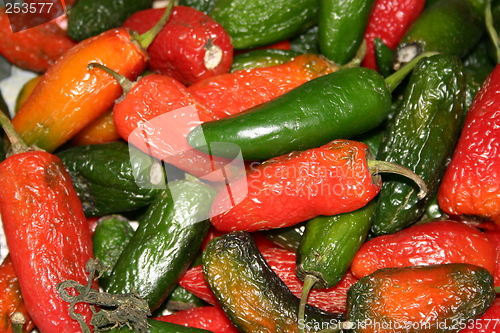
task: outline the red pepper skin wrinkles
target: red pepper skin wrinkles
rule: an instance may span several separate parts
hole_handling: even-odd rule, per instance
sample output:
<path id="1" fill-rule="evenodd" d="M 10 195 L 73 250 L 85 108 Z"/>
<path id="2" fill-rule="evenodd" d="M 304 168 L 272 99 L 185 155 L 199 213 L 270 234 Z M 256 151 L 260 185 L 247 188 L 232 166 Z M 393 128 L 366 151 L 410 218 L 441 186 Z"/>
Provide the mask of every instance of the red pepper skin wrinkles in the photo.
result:
<path id="1" fill-rule="evenodd" d="M 352 211 L 364 206 L 379 193 L 381 183 L 380 179 L 374 181 L 367 164 L 367 146 L 363 143 L 347 140 L 335 140 L 319 148 L 298 152 L 294 152 L 271 159 L 249 171 L 246 178 L 238 178 L 231 185 L 232 193 L 243 193 L 247 185 L 249 194 L 238 204 L 218 216 L 215 212 L 223 212 L 225 207 L 230 207 L 230 196 L 217 195 L 212 206 L 212 223 L 219 231 L 255 231 L 290 226 L 320 215 L 333 215 Z"/>
<path id="2" fill-rule="evenodd" d="M 466 118 L 464 127 L 449 165 L 444 176 L 438 192 L 438 203 L 442 210 L 449 215 L 475 216 L 482 220 L 490 221 L 500 225 L 500 111 L 500 65 L 497 66 L 486 80 L 473 101 Z"/>
<path id="3" fill-rule="evenodd" d="M 186 6 L 175 6 L 169 20 L 147 50 L 150 57 L 149 68 L 156 73 L 171 76 L 186 85 L 190 85 L 200 80 L 213 76 L 229 72 L 233 58 L 233 48 L 229 34 L 222 26 L 209 16 L 194 8 Z M 140 11 L 130 16 L 123 25 L 142 34 L 150 29 L 160 18 L 164 11 L 163 7 Z"/>
<path id="4" fill-rule="evenodd" d="M 375 237 L 363 244 L 352 261 L 351 269 L 356 278 L 361 278 L 381 268 L 454 263 L 466 263 L 475 265 L 485 268 L 493 275 L 495 271 L 496 259 L 496 252 L 494 246 L 480 230 L 461 222 L 453 221 L 435 221 L 417 225 L 415 225 L 392 234 Z"/>
<path id="5" fill-rule="evenodd" d="M 81 331 L 79 324 L 68 315 L 69 304 L 61 299 L 56 288 L 58 283 L 70 279 L 82 284 L 87 285 L 86 263 L 93 255 L 90 231 L 79 199 L 72 185 L 70 177 L 59 158 L 54 155 L 40 151 L 31 151 L 10 156 L 0 164 L 0 210 L 8 247 L 13 250 L 10 254 L 27 310 L 40 333 L 72 333 Z M 89 323 L 91 315 L 89 307 L 81 304 L 76 309 Z"/>

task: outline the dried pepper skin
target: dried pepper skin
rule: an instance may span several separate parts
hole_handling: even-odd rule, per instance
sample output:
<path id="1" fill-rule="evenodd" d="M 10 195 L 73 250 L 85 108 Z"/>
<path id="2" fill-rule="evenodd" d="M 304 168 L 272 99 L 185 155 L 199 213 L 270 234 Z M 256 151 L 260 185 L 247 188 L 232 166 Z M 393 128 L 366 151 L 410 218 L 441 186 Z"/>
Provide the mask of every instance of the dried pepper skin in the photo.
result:
<path id="1" fill-rule="evenodd" d="M 423 332 L 456 332 L 465 324 L 483 314 L 492 304 L 495 298 L 495 292 L 493 288 L 493 276 L 485 269 L 471 264 L 440 264 L 442 265 L 415 266 L 400 268 L 384 268 L 364 277 L 351 287 L 348 293 L 347 319 L 354 324 L 354 333 L 366 333 L 375 332 L 379 333 L 400 332 L 416 333 Z"/>
<path id="2" fill-rule="evenodd" d="M 79 324 L 68 315 L 69 304 L 62 300 L 56 288 L 57 284 L 69 279 L 85 285 L 87 284 L 86 262 L 93 256 L 91 235 L 87 220 L 84 215 L 81 203 L 72 185 L 70 177 L 59 158 L 49 153 L 38 151 L 30 151 L 8 157 L 0 166 L 0 209 L 8 247 L 15 250 L 10 253 L 26 307 L 39 331 L 43 333 L 60 332 L 74 333 L 80 330 Z M 75 309 L 89 322 L 91 314 L 89 307 L 82 304 Z"/>
<path id="3" fill-rule="evenodd" d="M 190 85 L 205 78 L 229 72 L 233 58 L 233 48 L 230 36 L 222 26 L 211 17 L 194 8 L 185 6 L 175 6 L 168 21 L 157 37 L 147 49 L 150 59 L 148 65 L 150 70 L 156 73 L 171 76 L 186 85 Z M 150 29 L 158 21 L 164 12 L 164 8 L 154 8 L 137 12 L 132 15 L 124 22 L 123 26 L 138 32 L 143 33 Z"/>
<path id="4" fill-rule="evenodd" d="M 500 103 L 498 96 L 500 92 L 500 66 L 497 66 L 486 80 L 473 101 L 466 118 L 464 127 L 449 165 L 444 175 L 438 194 L 438 202 L 443 211 L 451 215 L 473 216 L 480 219 L 500 224 L 500 172 L 500 152 L 498 148 L 500 144 L 500 114 L 498 110 Z"/>
<path id="5" fill-rule="evenodd" d="M 5 8 L 0 8 L 0 41 L 0 54 L 13 64 L 21 68 L 39 73 L 45 72 L 65 53 L 78 43 L 67 36 L 66 31 L 61 27 L 67 19 L 64 16 L 32 28 L 14 33 L 12 32 Z"/>
<path id="6" fill-rule="evenodd" d="M 319 215 L 329 216 L 352 211 L 364 206 L 379 193 L 381 183 L 379 177 L 372 177 L 367 165 L 367 146 L 359 142 L 347 140 L 335 140 L 319 148 L 298 152 L 294 152 L 271 159 L 253 168 L 247 174 L 246 178 L 239 178 L 232 183 L 233 193 L 241 193 L 248 186 L 248 195 L 237 205 L 211 219 L 212 224 L 220 231 L 234 231 L 238 230 L 253 231 L 285 227 L 314 218 Z M 228 196 L 219 195 L 215 198 L 212 208 L 212 213 L 224 211 L 223 207 L 231 207 Z"/>
<path id="7" fill-rule="evenodd" d="M 145 69 L 147 56 L 140 46 L 133 42 L 129 30 L 122 28 L 117 28 L 83 41 L 69 51 L 53 66 L 45 73 L 33 92 L 15 115 L 12 122 L 16 130 L 27 145 L 35 145 L 44 150 L 52 152 L 111 107 L 123 91 L 115 80 L 102 71 L 90 71 L 86 68 L 90 62 L 99 62 L 133 80 Z"/>
<path id="8" fill-rule="evenodd" d="M 232 232 L 211 240 L 203 253 L 203 268 L 205 277 L 211 288 L 225 312 L 238 329 L 242 332 L 264 332 L 285 333 L 299 332 L 297 313 L 299 301 L 287 287 L 284 283 L 273 271 L 259 251 L 250 234 L 246 232 Z M 333 323 L 342 319 L 342 314 L 328 313 L 317 308 L 307 305 L 305 311 L 305 323 Z"/>
<path id="9" fill-rule="evenodd" d="M 425 0 L 376 0 L 373 7 L 364 36 L 367 43 L 367 50 L 365 58 L 363 59 L 362 66 L 377 70 L 377 65 L 375 53 L 374 39 L 378 37 L 391 49 L 395 49 L 411 24 L 420 14 L 423 9 L 425 4 Z"/>
<path id="10" fill-rule="evenodd" d="M 23 314 L 26 321 L 23 327 L 23 332 L 29 332 L 35 327 L 27 311 L 20 291 L 19 284 L 10 256 L 7 255 L 0 266 L 0 289 L 2 292 L 0 295 L 0 332 L 5 333 L 11 333 L 13 332 L 11 320 L 14 313 L 19 312 Z"/>
<path id="11" fill-rule="evenodd" d="M 355 256 L 350 268 L 356 277 L 361 278 L 372 273 L 378 269 L 390 267 L 402 267 L 407 266 L 452 263 L 466 263 L 475 265 L 485 268 L 493 275 L 495 271 L 496 257 L 494 246 L 480 230 L 461 222 L 453 221 L 432 221 L 407 228 L 393 234 L 375 237 L 365 242 Z"/>

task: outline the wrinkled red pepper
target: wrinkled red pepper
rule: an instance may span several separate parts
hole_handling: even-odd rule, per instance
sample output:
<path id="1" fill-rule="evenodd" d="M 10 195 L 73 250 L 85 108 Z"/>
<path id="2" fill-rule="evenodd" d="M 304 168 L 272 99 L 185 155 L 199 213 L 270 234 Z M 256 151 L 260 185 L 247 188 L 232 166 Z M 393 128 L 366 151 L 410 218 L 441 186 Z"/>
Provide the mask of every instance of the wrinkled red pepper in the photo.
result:
<path id="1" fill-rule="evenodd" d="M 258 248 L 273 270 L 285 283 L 295 296 L 300 298 L 303 287 L 303 282 L 298 279 L 295 272 L 296 266 L 296 253 L 275 246 L 271 246 L 266 242 L 257 241 Z M 307 300 L 309 304 L 330 312 L 345 312 L 346 308 L 347 292 L 350 286 L 358 280 L 351 272 L 347 272 L 343 279 L 335 286 L 327 289 L 312 289 Z M 178 283 L 182 287 L 208 303 L 217 306 L 218 302 L 204 279 L 202 266 L 198 265 L 188 270 Z"/>
<path id="2" fill-rule="evenodd" d="M 438 194 L 438 203 L 442 210 L 449 215 L 461 216 L 477 218 L 500 225 L 500 155 L 499 151 L 500 141 L 500 65 L 497 65 L 485 82 L 476 96 L 471 105 L 465 121 L 463 129 L 450 163 L 444 175 Z"/>
<path id="3" fill-rule="evenodd" d="M 0 54 L 4 57 L 11 63 L 21 68 L 39 73 L 43 73 L 49 68 L 65 53 L 77 43 L 68 37 L 66 32 L 63 27 L 68 24 L 66 16 L 62 16 L 56 19 L 29 29 L 13 33 L 11 29 L 9 20 L 5 8 L 0 8 L 0 46 Z"/>
<path id="4" fill-rule="evenodd" d="M 233 324 L 221 308 L 212 306 L 205 306 L 201 307 L 198 307 L 186 310 L 179 311 L 172 314 L 153 318 L 153 319 L 176 324 L 188 327 L 191 327 L 203 329 L 214 332 L 221 333 L 238 333 L 239 331 Z"/>
<path id="5" fill-rule="evenodd" d="M 147 49 L 150 58 L 149 69 L 157 73 L 171 76 L 187 86 L 202 79 L 212 76 L 229 72 L 233 57 L 233 48 L 230 36 L 224 28 L 209 16 L 192 7 L 184 6 L 175 6 L 169 20 L 157 37 Z M 153 8 L 134 13 L 124 22 L 123 26 L 141 33 L 148 31 L 158 21 L 164 12 L 164 8 Z"/>
<path id="6" fill-rule="evenodd" d="M 398 267 L 452 263 L 467 263 L 486 268 L 493 275 L 495 271 L 496 259 L 496 254 L 494 246 L 480 230 L 464 223 L 453 221 L 435 221 L 412 226 L 392 234 L 375 237 L 364 243 L 355 256 L 351 264 L 351 270 L 356 277 L 361 278 L 372 273 L 376 270 L 389 267 Z"/>
<path id="7" fill-rule="evenodd" d="M 212 223 L 219 231 L 255 231 L 290 226 L 313 218 L 319 215 L 329 216 L 356 210 L 364 206 L 378 194 L 381 184 L 380 177 L 373 177 L 367 160 L 367 146 L 363 143 L 347 140 L 335 140 L 319 148 L 299 152 L 295 152 L 271 159 L 254 168 L 244 177 L 237 179 L 231 185 L 232 193 L 244 193 L 248 188 L 248 194 L 235 206 L 228 210 L 225 209 L 232 206 L 228 200 L 233 199 L 221 192 L 215 197 L 212 207 Z M 223 212 L 217 216 L 217 212 Z"/>
<path id="8" fill-rule="evenodd" d="M 6 158 L 0 165 L 0 209 L 7 245 L 12 250 L 10 254 L 26 307 L 39 331 L 43 333 L 59 332 L 64 333 L 72 333 L 80 331 L 80 324 L 69 316 L 69 305 L 58 295 L 57 284 L 66 280 L 73 280 L 83 285 L 87 284 L 86 262 L 93 256 L 91 233 L 79 198 L 73 187 L 72 181 L 61 160 L 55 155 L 39 150 L 29 150 L 15 133 L 7 117 L 0 113 L 0 121 L 10 139 L 14 154 Z M 88 305 L 80 304 L 75 309 L 89 323 L 92 313 Z"/>
<path id="9" fill-rule="evenodd" d="M 12 316 L 15 312 L 19 312 L 23 314 L 25 322 L 23 325 L 23 332 L 29 332 L 35 327 L 27 311 L 20 291 L 19 284 L 10 256 L 8 255 L 3 261 L 0 267 L 0 290 L 2 291 L 0 294 L 0 332 L 5 333 L 13 333 L 12 320 Z"/>
<path id="10" fill-rule="evenodd" d="M 494 257 L 496 261 L 495 269 L 494 280 L 495 287 L 500 287 L 500 230 L 486 230 L 485 229 L 484 234 L 489 241 L 491 242 L 495 249 L 495 253 Z"/>
<path id="11" fill-rule="evenodd" d="M 374 39 L 378 37 L 391 49 L 395 49 L 401 39 L 413 21 L 419 16 L 425 5 L 425 0 L 376 0 L 368 22 L 364 37 L 367 43 L 367 50 L 366 55 L 362 63 L 362 66 L 377 70 L 376 60 L 375 56 Z"/>

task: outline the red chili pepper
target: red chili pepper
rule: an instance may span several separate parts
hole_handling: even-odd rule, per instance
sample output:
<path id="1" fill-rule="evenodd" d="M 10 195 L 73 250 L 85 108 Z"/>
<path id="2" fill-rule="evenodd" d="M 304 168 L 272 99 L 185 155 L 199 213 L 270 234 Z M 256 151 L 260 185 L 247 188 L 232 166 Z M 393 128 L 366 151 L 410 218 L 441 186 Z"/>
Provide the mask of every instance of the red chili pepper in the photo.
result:
<path id="1" fill-rule="evenodd" d="M 407 228 L 393 234 L 375 237 L 363 244 L 351 263 L 351 270 L 356 277 L 361 278 L 379 269 L 390 267 L 398 267 L 452 263 L 466 263 L 484 267 L 494 275 L 496 262 L 496 253 L 493 245 L 481 231 L 464 223 L 453 221 L 434 221 Z"/>
<path id="2" fill-rule="evenodd" d="M 459 331 L 461 333 L 496 333 L 500 331 L 500 298 L 497 297 L 494 302 L 488 310 L 482 315 L 478 318 L 472 321 L 464 323 L 466 326 L 466 328 Z"/>
<path id="3" fill-rule="evenodd" d="M 202 79 L 212 76 L 229 72 L 233 57 L 233 48 L 230 36 L 224 28 L 209 16 L 192 7 L 184 6 L 175 6 L 170 19 L 147 50 L 150 57 L 149 67 L 153 72 L 171 76 L 187 86 Z M 153 8 L 134 13 L 126 20 L 123 26 L 142 33 L 150 29 L 160 18 L 164 11 L 164 8 Z"/>
<path id="4" fill-rule="evenodd" d="M 189 87 L 188 91 L 200 102 L 213 112 L 220 119 L 238 113 L 275 98 L 289 91 L 310 80 L 336 71 L 337 67 L 323 57 L 313 54 L 303 54 L 282 65 L 273 66 L 248 70 L 242 70 L 205 79 Z"/>
<path id="5" fill-rule="evenodd" d="M 377 70 L 374 46 L 374 39 L 378 37 L 391 49 L 395 48 L 413 21 L 419 16 L 425 5 L 425 0 L 376 0 L 366 29 L 364 37 L 367 43 L 367 50 L 366 55 L 362 63 L 362 66 Z"/>
<path id="6" fill-rule="evenodd" d="M 15 312 L 19 312 L 23 314 L 25 321 L 23 325 L 23 332 L 29 332 L 35 327 L 27 311 L 20 291 L 19 284 L 10 256 L 8 255 L 3 261 L 0 267 L 0 290 L 2 291 L 0 294 L 0 332 L 5 333 L 13 333 L 12 322 L 12 316 Z"/>
<path id="7" fill-rule="evenodd" d="M 7 244 L 10 250 L 10 254 L 26 307 L 40 333 L 51 332 L 73 333 L 81 330 L 77 321 L 72 319 L 69 314 L 69 304 L 62 300 L 56 287 L 58 283 L 68 280 L 73 280 L 84 285 L 87 284 L 86 262 L 93 256 L 91 233 L 79 198 L 73 187 L 72 181 L 61 160 L 56 156 L 43 151 L 33 150 L 27 151 L 26 147 L 15 133 L 7 118 L 1 114 L 0 121 L 10 139 L 14 152 L 20 152 L 10 156 L 0 164 L 0 210 Z M 87 305 L 79 304 L 77 310 L 88 323 L 92 313 Z"/>
<path id="8" fill-rule="evenodd" d="M 442 210 L 450 215 L 456 215 L 473 216 L 500 225 L 500 173 L 500 154 L 498 148 L 500 144 L 500 94 L 500 65 L 497 65 L 483 85 L 473 101 L 468 112 L 462 132 L 449 165 L 445 173 L 438 192 L 438 203 Z"/>
<path id="9" fill-rule="evenodd" d="M 154 319 L 180 325 L 187 327 L 191 327 L 203 329 L 219 333 L 238 333 L 239 331 L 233 324 L 221 308 L 212 306 L 204 306 L 202 307 L 198 307 L 186 310 L 179 311 L 172 314 L 153 318 Z"/>
<path id="10" fill-rule="evenodd" d="M 303 282 L 298 279 L 295 272 L 296 266 L 296 254 L 287 250 L 266 244 L 262 247 L 261 243 L 257 243 L 262 254 L 273 270 L 285 283 L 295 296 L 301 297 L 303 286 Z M 309 304 L 330 312 L 344 312 L 346 308 L 347 292 L 351 285 L 355 283 L 358 279 L 348 271 L 343 279 L 334 287 L 323 289 L 313 289 L 310 293 L 308 299 Z M 209 287 L 204 278 L 202 264 L 189 269 L 179 281 L 179 285 L 203 300 L 212 305 L 218 306 L 218 302 Z"/>
<path id="11" fill-rule="evenodd" d="M 244 177 L 235 180 L 231 185 L 232 193 L 249 193 L 235 206 L 230 205 L 232 198 L 224 194 L 224 190 L 215 197 L 212 207 L 212 223 L 219 231 L 255 231 L 290 226 L 313 218 L 319 215 L 329 216 L 356 210 L 364 206 L 378 194 L 381 184 L 380 177 L 371 175 L 382 171 L 381 161 L 367 160 L 368 147 L 363 143 L 347 140 L 335 140 L 321 147 L 300 152 L 294 152 L 268 160 L 254 168 Z M 425 186 L 418 177 L 406 169 L 406 174 Z M 225 207 L 232 207 L 228 211 Z"/>
<path id="12" fill-rule="evenodd" d="M 49 69 L 59 58 L 77 43 L 68 37 L 66 31 L 62 28 L 67 22 L 66 16 L 62 16 L 56 19 L 35 27 L 14 33 L 12 31 L 5 7 L 0 9 L 0 47 L 0 54 L 4 57 L 11 63 L 21 68 L 35 72 L 42 73 Z"/>
<path id="13" fill-rule="evenodd" d="M 496 261 L 495 268 L 494 281 L 495 287 L 499 287 L 500 285 L 500 230 L 486 230 L 485 229 L 484 234 L 489 241 L 491 242 L 495 249 L 495 253 L 494 257 Z"/>

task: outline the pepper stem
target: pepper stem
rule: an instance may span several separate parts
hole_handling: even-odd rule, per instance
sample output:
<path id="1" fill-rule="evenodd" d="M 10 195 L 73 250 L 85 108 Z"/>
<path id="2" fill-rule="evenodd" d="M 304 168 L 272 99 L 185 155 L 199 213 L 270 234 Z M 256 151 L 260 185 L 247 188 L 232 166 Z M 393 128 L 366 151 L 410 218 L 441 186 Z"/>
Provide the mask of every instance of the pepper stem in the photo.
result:
<path id="1" fill-rule="evenodd" d="M 113 77 L 119 84 L 122 87 L 123 91 L 123 96 L 125 96 L 131 90 L 133 86 L 133 82 L 124 76 L 101 64 L 97 63 L 89 63 L 87 67 L 88 70 L 92 70 L 97 67 L 98 68 L 104 71 Z"/>
<path id="2" fill-rule="evenodd" d="M 148 31 L 142 34 L 135 34 L 134 39 L 146 50 L 164 26 L 168 20 L 170 16 L 174 6 L 175 0 L 169 0 L 162 16 L 158 22 Z"/>
<path id="3" fill-rule="evenodd" d="M 496 59 L 497 63 L 500 62 L 500 47 L 499 42 L 500 42 L 498 34 L 494 26 L 492 14 L 491 9 L 491 0 L 487 1 L 487 3 L 485 13 L 485 24 L 489 35 L 495 47 L 496 55 Z"/>
<path id="4" fill-rule="evenodd" d="M 361 63 L 365 57 L 367 52 L 367 44 L 365 39 L 363 39 L 363 41 L 357 51 L 354 57 L 346 64 L 339 67 L 339 70 L 349 68 L 359 67 Z"/>
<path id="5" fill-rule="evenodd" d="M 385 80 L 390 92 L 393 92 L 397 87 L 412 70 L 421 59 L 429 57 L 440 53 L 436 52 L 426 52 L 417 56 L 394 73 L 387 77 Z"/>
<path id="6" fill-rule="evenodd" d="M 25 324 L 26 320 L 25 316 L 20 312 L 14 312 L 14 313 L 11 318 L 13 333 L 23 333 L 23 325 Z"/>
<path id="7" fill-rule="evenodd" d="M 375 160 L 368 160 L 368 167 L 372 175 L 383 173 L 393 173 L 401 175 L 411 179 L 417 184 L 420 190 L 417 194 L 419 200 L 423 199 L 427 194 L 428 190 L 427 186 L 421 177 L 409 169 L 400 165 L 393 163 L 385 161 Z"/>
<path id="8" fill-rule="evenodd" d="M 2 112 L 0 112 L 0 125 L 4 130 L 10 142 L 11 146 L 12 154 L 15 154 L 28 151 L 30 149 L 15 130 L 9 118 Z"/>
<path id="9" fill-rule="evenodd" d="M 318 280 L 316 276 L 308 274 L 305 278 L 303 282 L 303 285 L 301 297 L 299 305 L 298 314 L 298 322 L 300 323 L 304 323 L 305 313 L 305 308 L 307 303 L 307 299 L 310 291 L 314 285 Z M 299 333 L 304 333 L 304 325 L 299 325 Z"/>

